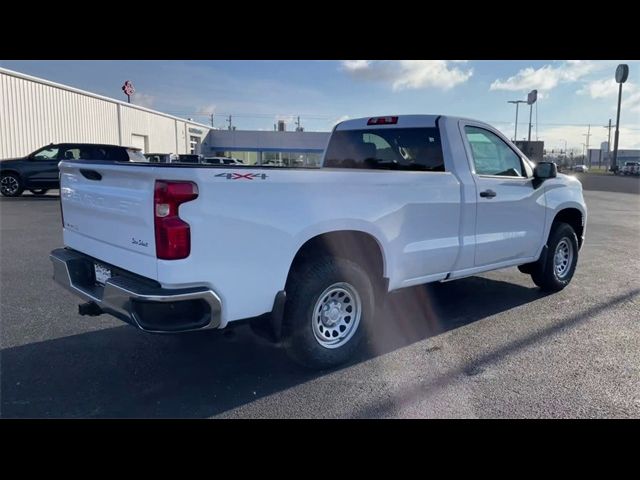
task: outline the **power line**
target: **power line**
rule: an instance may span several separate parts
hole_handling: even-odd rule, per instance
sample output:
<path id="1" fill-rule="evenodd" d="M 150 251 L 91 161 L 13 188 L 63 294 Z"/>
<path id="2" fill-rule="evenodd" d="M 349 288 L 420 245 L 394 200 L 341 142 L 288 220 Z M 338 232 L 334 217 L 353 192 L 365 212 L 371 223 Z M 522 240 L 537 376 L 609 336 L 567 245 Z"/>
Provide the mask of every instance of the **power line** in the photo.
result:
<path id="1" fill-rule="evenodd" d="M 168 114 L 175 115 L 200 117 L 227 116 L 231 115 L 236 118 L 264 118 L 289 117 L 293 119 L 299 116 L 301 119 L 310 120 L 333 120 L 336 116 L 326 116 L 311 114 L 307 115 L 303 114 L 290 114 L 274 113 L 270 114 L 266 113 L 241 113 L 217 112 L 213 113 L 186 111 L 164 111 Z M 590 123 L 585 124 L 581 123 L 572 123 L 536 122 L 536 125 L 545 126 L 574 127 L 590 127 Z M 486 120 L 487 123 L 499 125 L 512 125 L 514 121 L 496 120 Z M 636 127 L 624 127 L 628 130 L 633 131 L 640 131 L 640 124 Z"/>

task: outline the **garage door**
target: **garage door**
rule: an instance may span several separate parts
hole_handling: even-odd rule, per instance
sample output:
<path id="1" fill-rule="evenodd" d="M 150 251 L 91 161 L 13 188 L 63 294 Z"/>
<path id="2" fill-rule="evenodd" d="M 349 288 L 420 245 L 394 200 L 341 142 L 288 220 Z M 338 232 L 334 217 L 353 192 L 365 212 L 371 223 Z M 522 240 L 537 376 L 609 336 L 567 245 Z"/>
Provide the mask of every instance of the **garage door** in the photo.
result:
<path id="1" fill-rule="evenodd" d="M 131 146 L 136 148 L 140 148 L 141 149 L 143 153 L 147 153 L 147 136 L 132 134 L 131 139 Z"/>

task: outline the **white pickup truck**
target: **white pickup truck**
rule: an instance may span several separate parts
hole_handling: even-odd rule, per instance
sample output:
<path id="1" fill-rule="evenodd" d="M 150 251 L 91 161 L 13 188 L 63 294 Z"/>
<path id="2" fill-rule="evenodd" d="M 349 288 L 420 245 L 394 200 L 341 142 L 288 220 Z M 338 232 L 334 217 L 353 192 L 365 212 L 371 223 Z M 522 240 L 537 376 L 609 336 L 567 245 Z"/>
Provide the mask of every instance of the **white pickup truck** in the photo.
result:
<path id="1" fill-rule="evenodd" d="M 81 161 L 61 161 L 61 207 L 65 247 L 51 252 L 55 280 L 85 300 L 79 313 L 90 315 L 109 313 L 145 331 L 161 333 L 223 328 L 246 318 L 255 329 L 284 344 L 293 358 L 306 366 L 325 368 L 345 362 L 361 344 L 364 323 L 372 321 L 377 301 L 390 291 L 430 282 L 446 281 L 516 265 L 544 290 L 559 291 L 571 281 L 584 239 L 587 213 L 579 180 L 557 173 L 555 163 L 532 164 L 507 138 L 491 126 L 474 120 L 436 115 L 406 115 L 348 120 L 335 126 L 319 169 Z"/>

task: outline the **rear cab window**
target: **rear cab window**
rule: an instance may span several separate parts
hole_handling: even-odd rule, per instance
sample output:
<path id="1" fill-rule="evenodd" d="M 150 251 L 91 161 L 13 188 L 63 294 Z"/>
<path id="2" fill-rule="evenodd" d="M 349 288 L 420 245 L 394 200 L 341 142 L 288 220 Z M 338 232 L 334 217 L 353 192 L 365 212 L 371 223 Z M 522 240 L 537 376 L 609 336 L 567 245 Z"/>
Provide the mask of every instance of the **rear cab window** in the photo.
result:
<path id="1" fill-rule="evenodd" d="M 444 172 L 445 168 L 439 130 L 436 126 L 428 128 L 380 128 L 349 130 L 338 130 L 333 132 L 325 156 L 324 168 L 348 168 L 394 170 L 430 172 Z"/>

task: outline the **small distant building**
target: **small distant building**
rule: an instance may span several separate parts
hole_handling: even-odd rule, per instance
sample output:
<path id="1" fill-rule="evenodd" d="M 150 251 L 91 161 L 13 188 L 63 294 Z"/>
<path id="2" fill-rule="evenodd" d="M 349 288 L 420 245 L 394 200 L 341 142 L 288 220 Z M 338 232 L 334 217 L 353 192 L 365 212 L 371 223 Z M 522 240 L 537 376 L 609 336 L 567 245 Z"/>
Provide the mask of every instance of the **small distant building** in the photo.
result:
<path id="1" fill-rule="evenodd" d="M 515 144 L 520 151 L 526 155 L 529 159 L 536 162 L 543 161 L 544 151 L 544 141 L 520 141 L 516 140 Z"/>
<path id="2" fill-rule="evenodd" d="M 602 149 L 589 149 L 588 151 L 586 163 L 588 167 L 599 166 L 603 165 L 604 158 Z"/>
<path id="3" fill-rule="evenodd" d="M 206 139 L 209 148 L 202 153 L 213 156 L 228 156 L 240 159 L 246 164 L 255 165 L 306 166 L 310 167 L 319 166 L 331 132 L 279 131 L 237 131 L 211 130 Z"/>
<path id="4" fill-rule="evenodd" d="M 627 149 L 623 150 L 618 150 L 617 161 L 618 166 L 624 165 L 624 162 L 630 161 L 639 162 L 640 160 L 640 149 Z"/>

